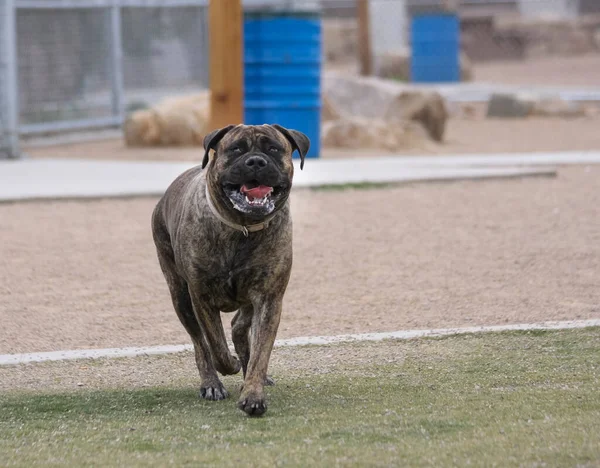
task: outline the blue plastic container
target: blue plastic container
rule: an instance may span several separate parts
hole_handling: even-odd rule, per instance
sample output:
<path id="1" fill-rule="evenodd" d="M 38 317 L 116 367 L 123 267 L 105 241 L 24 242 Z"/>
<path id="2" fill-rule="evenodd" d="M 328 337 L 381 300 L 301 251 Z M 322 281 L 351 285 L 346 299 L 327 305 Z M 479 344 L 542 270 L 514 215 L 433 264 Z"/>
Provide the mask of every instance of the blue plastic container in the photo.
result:
<path id="1" fill-rule="evenodd" d="M 456 82 L 460 81 L 460 22 L 457 14 L 443 13 L 434 13 L 428 14 L 424 13 L 413 15 L 411 23 L 411 38 L 412 48 L 411 71 L 411 81 L 421 83 L 431 83 Z"/>
<path id="2" fill-rule="evenodd" d="M 321 21 L 318 13 L 274 13 L 249 13 L 245 14 L 244 35 L 244 121 L 248 125 L 276 124 L 305 133 L 312 141 L 307 157 L 317 158 L 320 152 L 321 120 Z"/>

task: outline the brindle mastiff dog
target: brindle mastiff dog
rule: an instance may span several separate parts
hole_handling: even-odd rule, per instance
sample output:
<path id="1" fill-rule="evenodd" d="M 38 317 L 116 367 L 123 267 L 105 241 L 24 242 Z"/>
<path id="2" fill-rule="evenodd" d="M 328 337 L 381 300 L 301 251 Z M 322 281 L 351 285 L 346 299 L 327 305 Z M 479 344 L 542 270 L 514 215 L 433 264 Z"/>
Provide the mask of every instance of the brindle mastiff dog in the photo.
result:
<path id="1" fill-rule="evenodd" d="M 244 381 L 238 407 L 250 415 L 262 415 L 267 408 L 263 386 L 271 383 L 267 370 L 280 319 L 283 297 L 287 287 L 292 265 L 292 224 L 288 199 L 292 185 L 293 171 L 292 154 L 296 150 L 300 153 L 302 169 L 310 142 L 305 134 L 276 125 L 248 126 L 233 125 L 211 132 L 204 140 L 205 155 L 202 164 L 185 172 L 173 182 L 157 205 L 152 216 L 152 230 L 161 268 L 169 288 L 175 311 L 193 341 L 196 362 L 201 378 L 200 396 L 209 400 L 219 400 L 229 397 L 217 374 L 228 375 L 243 370 Z M 219 312 L 237 312 L 232 321 L 232 338 L 238 359 L 229 352 Z"/>

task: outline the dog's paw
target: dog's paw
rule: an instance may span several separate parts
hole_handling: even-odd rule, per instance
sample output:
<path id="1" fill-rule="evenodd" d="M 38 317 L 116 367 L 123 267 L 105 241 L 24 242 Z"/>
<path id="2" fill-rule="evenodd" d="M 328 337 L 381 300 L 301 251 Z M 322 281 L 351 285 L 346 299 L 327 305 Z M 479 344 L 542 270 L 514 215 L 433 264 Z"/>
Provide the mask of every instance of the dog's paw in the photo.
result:
<path id="1" fill-rule="evenodd" d="M 210 384 L 202 385 L 200 389 L 200 397 L 204 399 L 214 401 L 223 400 L 229 397 L 229 394 L 222 383 L 219 381 L 215 384 Z"/>
<path id="2" fill-rule="evenodd" d="M 238 408 L 246 413 L 250 416 L 262 416 L 267 410 L 267 404 L 265 400 L 264 395 L 249 394 L 241 396 L 238 402 Z"/>

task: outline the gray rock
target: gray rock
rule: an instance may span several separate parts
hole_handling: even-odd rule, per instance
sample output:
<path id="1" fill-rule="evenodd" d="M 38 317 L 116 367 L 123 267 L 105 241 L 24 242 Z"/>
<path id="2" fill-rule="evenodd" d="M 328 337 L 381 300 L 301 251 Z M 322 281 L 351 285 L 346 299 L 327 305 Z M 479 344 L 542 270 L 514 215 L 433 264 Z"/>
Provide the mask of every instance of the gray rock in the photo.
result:
<path id="1" fill-rule="evenodd" d="M 487 113 L 487 117 L 498 118 L 512 118 L 545 117 L 568 118 L 582 117 L 586 115 L 585 109 L 580 103 L 567 101 L 557 96 L 544 96 L 516 93 L 518 94 L 494 94 L 490 99 Z"/>
<path id="2" fill-rule="evenodd" d="M 488 106 L 487 115 L 488 118 L 523 118 L 527 117 L 531 114 L 533 107 L 533 101 L 528 98 L 519 97 L 518 95 L 510 94 L 493 94 L 490 98 Z"/>

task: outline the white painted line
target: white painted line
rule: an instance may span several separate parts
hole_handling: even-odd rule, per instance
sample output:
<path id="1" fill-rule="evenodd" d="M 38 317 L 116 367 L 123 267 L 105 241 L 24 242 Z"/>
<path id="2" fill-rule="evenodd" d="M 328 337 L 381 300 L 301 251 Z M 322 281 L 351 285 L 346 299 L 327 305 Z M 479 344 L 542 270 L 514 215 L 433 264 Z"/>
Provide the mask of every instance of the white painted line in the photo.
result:
<path id="1" fill-rule="evenodd" d="M 511 331 L 552 330 L 574 329 L 600 326 L 600 319 L 592 319 L 588 320 L 560 321 L 521 324 L 441 329 L 409 330 L 390 332 L 325 336 L 301 337 L 275 341 L 275 347 L 287 347 L 313 345 L 327 345 L 348 342 L 379 341 L 390 339 L 403 340 L 428 337 L 438 337 L 454 335 Z M 119 348 L 79 350 L 49 352 L 22 354 L 12 354 L 0 355 L 0 366 L 14 365 L 38 362 L 104 358 L 121 358 L 141 356 L 170 354 L 193 350 L 192 345 L 166 345 L 162 346 Z"/>
<path id="2" fill-rule="evenodd" d="M 324 345 L 347 342 L 366 341 L 380 341 L 390 339 L 404 340 L 428 337 L 438 337 L 454 335 L 511 331 L 552 330 L 573 329 L 600 326 L 600 319 L 592 319 L 590 320 L 566 321 L 544 322 L 538 323 L 471 327 L 440 329 L 418 330 L 408 330 L 392 332 L 372 333 L 348 335 L 303 337 L 277 341 L 275 346 L 291 346 Z"/>
<path id="3" fill-rule="evenodd" d="M 163 346 L 137 347 L 98 349 L 70 350 L 21 354 L 12 354 L 0 355 L 0 366 L 31 363 L 38 362 L 71 360 L 105 358 L 119 358 L 134 357 L 146 355 L 155 355 L 170 354 L 192 350 L 192 345 L 165 345 Z"/>

